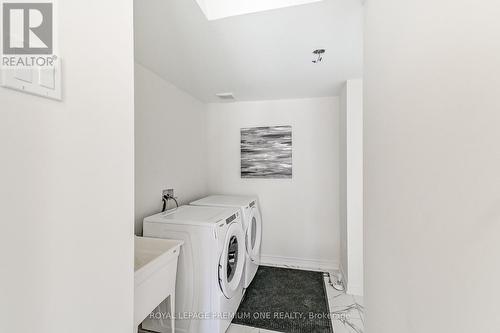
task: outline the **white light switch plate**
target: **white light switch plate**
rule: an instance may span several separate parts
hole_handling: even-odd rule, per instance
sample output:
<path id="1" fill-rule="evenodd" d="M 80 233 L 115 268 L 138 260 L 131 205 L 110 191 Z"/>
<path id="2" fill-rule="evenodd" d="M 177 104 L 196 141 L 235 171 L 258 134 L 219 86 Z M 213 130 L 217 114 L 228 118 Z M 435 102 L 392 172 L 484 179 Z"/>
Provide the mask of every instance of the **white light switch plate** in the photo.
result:
<path id="1" fill-rule="evenodd" d="M 8 88 L 39 96 L 57 100 L 62 100 L 61 81 L 61 61 L 58 57 L 54 62 L 54 68 L 48 68 L 31 67 L 21 68 L 14 68 L 2 67 L 2 86 Z"/>

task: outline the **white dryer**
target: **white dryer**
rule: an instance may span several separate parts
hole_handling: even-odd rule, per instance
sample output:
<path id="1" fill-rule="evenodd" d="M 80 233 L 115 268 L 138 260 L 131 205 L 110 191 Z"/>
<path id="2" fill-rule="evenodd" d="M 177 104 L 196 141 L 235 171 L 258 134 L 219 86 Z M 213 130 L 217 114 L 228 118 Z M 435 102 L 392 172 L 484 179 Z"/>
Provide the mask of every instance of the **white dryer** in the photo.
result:
<path id="1" fill-rule="evenodd" d="M 144 219 L 143 228 L 144 236 L 150 237 L 180 239 L 184 241 L 179 257 L 176 287 L 176 310 L 175 331 L 179 333 L 221 333 L 226 331 L 241 301 L 243 294 L 243 276 L 245 257 L 244 233 L 241 224 L 241 212 L 236 208 L 182 206 L 176 210 L 151 216 Z M 153 326 L 163 325 L 160 321 L 149 320 L 148 324 Z M 158 330 L 154 327 L 143 327 L 147 329 Z"/>
<path id="2" fill-rule="evenodd" d="M 258 198 L 254 196 L 219 195 L 218 195 L 212 195 L 190 203 L 190 205 L 199 206 L 228 207 L 238 207 L 242 213 L 243 228 L 245 235 L 246 256 L 244 278 L 244 288 L 247 288 L 254 277 L 260 263 L 260 254 L 262 234 L 262 220 L 258 204 Z"/>

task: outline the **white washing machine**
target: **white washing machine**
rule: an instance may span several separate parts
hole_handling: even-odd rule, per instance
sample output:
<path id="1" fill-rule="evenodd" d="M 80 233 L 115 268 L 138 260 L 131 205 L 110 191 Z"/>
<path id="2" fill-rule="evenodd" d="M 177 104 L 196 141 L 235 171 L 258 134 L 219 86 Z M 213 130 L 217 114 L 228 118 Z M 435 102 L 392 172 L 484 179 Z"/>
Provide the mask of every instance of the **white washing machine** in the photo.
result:
<path id="1" fill-rule="evenodd" d="M 190 205 L 199 206 L 232 207 L 238 207 L 242 213 L 243 228 L 245 235 L 246 256 L 244 278 L 244 288 L 247 288 L 254 277 L 260 263 L 260 254 L 262 234 L 262 220 L 258 204 L 258 198 L 253 196 L 218 195 L 212 195 L 190 203 Z"/>
<path id="2" fill-rule="evenodd" d="M 158 214 L 145 218 L 143 224 L 143 232 L 145 237 L 169 238 L 183 240 L 184 244 L 179 255 L 178 270 L 176 283 L 175 308 L 176 317 L 175 324 L 175 331 L 179 333 L 221 333 L 226 331 L 242 299 L 243 293 L 243 276 L 245 257 L 245 239 L 241 223 L 241 214 L 238 208 L 182 206 L 173 211 Z M 148 325 L 156 326 L 163 325 L 161 320 L 149 320 Z M 155 327 L 147 327 L 143 325 L 145 329 L 159 330 Z"/>

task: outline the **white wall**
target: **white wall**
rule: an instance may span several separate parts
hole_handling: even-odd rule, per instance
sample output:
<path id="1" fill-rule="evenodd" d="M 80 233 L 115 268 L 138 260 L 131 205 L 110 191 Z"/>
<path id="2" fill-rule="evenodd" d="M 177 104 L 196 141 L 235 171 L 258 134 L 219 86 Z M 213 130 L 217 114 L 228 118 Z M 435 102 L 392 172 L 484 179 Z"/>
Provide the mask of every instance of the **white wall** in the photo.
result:
<path id="1" fill-rule="evenodd" d="M 340 97 L 340 202 L 340 229 L 341 269 L 344 274 L 344 280 L 347 285 L 347 293 L 357 295 L 363 295 L 363 83 L 361 79 L 353 79 L 346 82 Z"/>
<path id="2" fill-rule="evenodd" d="M 136 62 L 135 71 L 135 146 L 136 153 L 135 170 L 135 230 L 137 234 L 142 234 L 142 221 L 144 217 L 151 215 L 160 211 L 162 206 L 161 195 L 163 189 L 174 188 L 175 194 L 179 199 L 179 204 L 188 203 L 207 194 L 206 148 L 205 141 L 205 105 L 161 78 Z"/>
<path id="3" fill-rule="evenodd" d="M 378 0 L 366 2 L 365 51 L 365 193 L 365 294 L 367 310 L 366 331 L 391 333 L 410 332 L 499 332 L 498 300 L 500 293 L 500 148 L 500 40 L 497 35 L 500 30 L 500 5 L 494 0 L 476 1 L 415 0 L 411 1 Z"/>
<path id="4" fill-rule="evenodd" d="M 338 209 L 339 191 L 339 118 L 339 100 L 333 97 L 327 98 L 231 103 L 225 104 L 209 104 L 207 114 L 209 182 L 209 191 L 215 193 L 244 194 L 259 194 L 263 220 L 263 236 L 262 253 L 264 261 L 275 260 L 289 260 L 306 265 L 318 265 L 338 267 L 339 255 L 339 213 Z M 293 133 L 293 179 L 240 179 L 240 129 L 247 126 L 291 125 Z"/>
<path id="5" fill-rule="evenodd" d="M 63 103 L 0 88 L 0 148 L 2 160 L 0 167 L 0 209 L 1 213 L 0 254 L 0 320 L 2 332 L 132 332 L 133 318 L 133 91 L 133 42 L 132 1 L 65 0 L 58 2 L 56 17 L 59 21 L 59 47 L 63 65 Z"/>

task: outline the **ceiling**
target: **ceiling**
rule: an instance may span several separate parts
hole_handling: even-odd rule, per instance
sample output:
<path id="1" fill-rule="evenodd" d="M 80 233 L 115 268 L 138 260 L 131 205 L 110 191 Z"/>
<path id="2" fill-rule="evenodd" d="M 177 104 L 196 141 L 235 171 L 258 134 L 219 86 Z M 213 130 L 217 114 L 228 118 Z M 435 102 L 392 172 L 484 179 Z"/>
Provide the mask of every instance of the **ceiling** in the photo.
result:
<path id="1" fill-rule="evenodd" d="M 215 93 L 232 92 L 238 101 L 334 96 L 339 94 L 341 85 L 346 79 L 362 77 L 362 54 L 363 38 L 362 5 L 359 0 L 325 0 L 309 4 L 272 10 L 209 21 L 194 0 L 136 0 L 134 5 L 135 45 L 135 55 L 136 61 L 203 102 L 220 102 Z M 319 48 L 326 49 L 323 62 L 314 65 L 312 51 Z"/>

